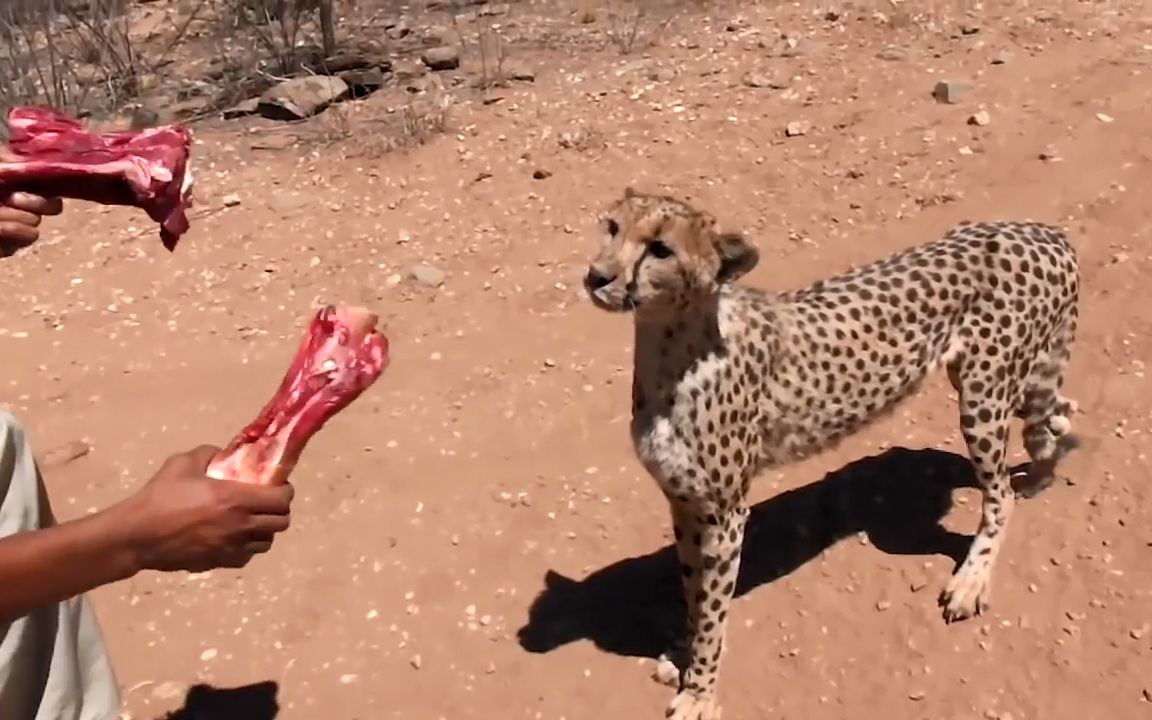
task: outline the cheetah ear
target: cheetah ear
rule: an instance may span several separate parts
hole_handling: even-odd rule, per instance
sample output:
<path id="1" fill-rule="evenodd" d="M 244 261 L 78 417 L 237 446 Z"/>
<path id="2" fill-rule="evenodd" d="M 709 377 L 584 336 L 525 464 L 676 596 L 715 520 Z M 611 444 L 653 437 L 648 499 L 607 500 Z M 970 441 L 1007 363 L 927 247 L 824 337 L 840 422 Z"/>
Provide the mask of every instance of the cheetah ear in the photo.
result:
<path id="1" fill-rule="evenodd" d="M 721 283 L 733 281 L 750 271 L 758 264 L 759 256 L 758 250 L 753 246 L 741 235 L 737 233 L 721 233 L 716 235 L 713 242 L 720 259 L 720 267 L 717 274 L 717 281 Z"/>

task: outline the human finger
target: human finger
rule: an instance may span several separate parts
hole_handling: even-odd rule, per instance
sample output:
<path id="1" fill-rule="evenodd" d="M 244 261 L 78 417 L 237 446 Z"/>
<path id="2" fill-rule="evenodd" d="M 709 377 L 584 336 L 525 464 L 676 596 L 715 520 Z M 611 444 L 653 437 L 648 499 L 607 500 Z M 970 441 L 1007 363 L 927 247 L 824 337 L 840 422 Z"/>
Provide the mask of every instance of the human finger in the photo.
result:
<path id="1" fill-rule="evenodd" d="M 270 551 L 273 544 L 271 540 L 262 540 L 250 540 L 244 547 L 243 551 L 250 557 L 259 554 L 264 554 Z"/>
<path id="2" fill-rule="evenodd" d="M 238 506 L 243 508 L 254 514 L 265 514 L 282 516 L 289 514 L 292 500 L 294 496 L 294 488 L 289 484 L 274 486 L 238 482 L 234 482 L 232 487 L 233 497 Z"/>
<path id="3" fill-rule="evenodd" d="M 23 225 L 30 228 L 37 228 L 41 223 L 41 216 L 22 207 L 17 207 L 16 205 L 0 204 L 0 222 L 9 223 L 16 225 Z"/>
<path id="4" fill-rule="evenodd" d="M 39 237 L 39 230 L 22 222 L 10 222 L 0 218 L 0 252 L 9 255 L 20 249 L 36 242 Z"/>
<path id="5" fill-rule="evenodd" d="M 223 552 L 219 557 L 216 564 L 219 567 L 224 568 L 237 569 L 245 567 L 254 555 L 244 547 L 241 547 Z"/>
<path id="6" fill-rule="evenodd" d="M 63 204 L 61 199 L 57 197 L 46 197 L 30 193 L 17 191 L 12 193 L 3 199 L 3 203 L 9 207 L 28 212 L 36 216 L 48 216 L 59 215 L 63 209 Z"/>
<path id="7" fill-rule="evenodd" d="M 203 473 L 207 468 L 209 464 L 220 451 L 220 447 L 209 444 L 200 444 L 194 448 L 181 454 L 181 457 L 194 472 Z"/>
<path id="8" fill-rule="evenodd" d="M 287 530 L 290 525 L 290 516 L 287 514 L 254 514 L 249 517 L 247 525 L 247 534 L 249 537 L 264 536 L 270 537 L 275 534 Z"/>

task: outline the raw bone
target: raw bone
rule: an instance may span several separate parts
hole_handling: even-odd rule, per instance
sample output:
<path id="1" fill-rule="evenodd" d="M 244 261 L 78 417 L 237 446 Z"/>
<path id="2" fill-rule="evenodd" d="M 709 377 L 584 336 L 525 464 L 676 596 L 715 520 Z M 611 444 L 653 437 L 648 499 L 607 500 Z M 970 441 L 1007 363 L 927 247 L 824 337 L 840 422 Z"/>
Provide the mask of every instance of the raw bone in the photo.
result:
<path id="1" fill-rule="evenodd" d="M 290 366 L 277 391 L 255 420 L 242 430 L 209 464 L 207 474 L 214 478 L 260 484 L 283 484 L 295 466 L 306 444 L 326 421 L 349 404 L 377 379 L 388 363 L 388 341 L 376 328 L 377 316 L 363 308 L 347 307 L 338 309 L 330 305 L 317 310 Z"/>
<path id="2" fill-rule="evenodd" d="M 160 236 L 165 247 L 172 252 L 179 239 L 190 227 L 186 212 L 192 204 L 193 179 L 189 163 L 191 132 L 180 125 L 169 125 L 137 131 L 97 133 L 87 130 L 74 118 L 51 108 L 39 107 L 15 107 L 9 112 L 7 121 L 10 132 L 7 159 L 0 151 L 0 195 L 13 191 L 24 191 L 45 196 L 78 199 L 109 205 L 140 207 L 160 226 Z"/>

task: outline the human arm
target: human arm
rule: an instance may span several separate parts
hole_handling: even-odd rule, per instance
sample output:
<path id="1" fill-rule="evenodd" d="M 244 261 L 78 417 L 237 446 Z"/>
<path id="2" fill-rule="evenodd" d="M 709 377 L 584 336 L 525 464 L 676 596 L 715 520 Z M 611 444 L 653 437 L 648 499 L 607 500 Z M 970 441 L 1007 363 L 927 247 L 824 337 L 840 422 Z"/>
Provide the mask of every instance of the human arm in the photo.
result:
<path id="1" fill-rule="evenodd" d="M 101 512 L 45 529 L 24 532 L 0 539 L 0 627 L 32 610 L 126 578 L 148 569 L 202 571 L 219 567 L 242 567 L 256 554 L 267 552 L 275 534 L 288 528 L 293 486 L 268 487 L 206 478 L 203 472 L 219 448 L 205 446 L 169 458 L 155 475 L 138 493 Z"/>

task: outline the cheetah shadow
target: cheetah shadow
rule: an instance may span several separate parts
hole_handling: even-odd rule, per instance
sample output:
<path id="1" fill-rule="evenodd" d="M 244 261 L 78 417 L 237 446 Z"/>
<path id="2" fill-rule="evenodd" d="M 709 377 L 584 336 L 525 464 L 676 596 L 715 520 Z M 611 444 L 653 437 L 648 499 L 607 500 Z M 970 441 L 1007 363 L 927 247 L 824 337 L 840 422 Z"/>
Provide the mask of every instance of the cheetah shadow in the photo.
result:
<path id="1" fill-rule="evenodd" d="M 914 555 L 941 554 L 959 563 L 967 552 L 972 537 L 947 531 L 939 523 L 952 507 L 951 491 L 956 488 L 977 486 L 967 457 L 943 451 L 896 448 L 879 455 L 858 460 L 816 482 L 769 498 L 751 509 L 736 597 L 790 574 L 838 542 L 863 531 L 875 547 L 889 554 Z M 625 656 L 655 657 L 667 649 L 684 622 L 675 545 L 670 544 L 652 553 L 615 562 L 578 582 L 549 569 L 544 578 L 544 587 L 529 609 L 527 623 L 517 632 L 521 647 L 531 653 L 546 653 L 577 640 L 592 640 L 602 651 Z"/>
<path id="2" fill-rule="evenodd" d="M 204 684 L 194 685 L 188 690 L 183 707 L 163 716 L 160 720 L 273 720 L 278 716 L 280 708 L 277 698 L 279 687 L 277 682 L 269 680 L 240 687 L 220 688 Z"/>

